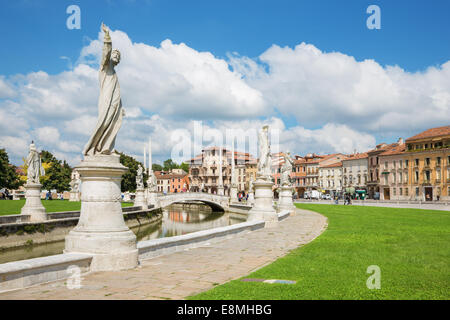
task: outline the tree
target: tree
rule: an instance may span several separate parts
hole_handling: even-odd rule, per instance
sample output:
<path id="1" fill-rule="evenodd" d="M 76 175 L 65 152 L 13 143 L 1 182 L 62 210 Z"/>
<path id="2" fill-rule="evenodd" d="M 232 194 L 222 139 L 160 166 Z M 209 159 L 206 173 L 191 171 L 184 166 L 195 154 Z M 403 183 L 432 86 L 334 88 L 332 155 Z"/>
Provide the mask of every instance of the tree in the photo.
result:
<path id="1" fill-rule="evenodd" d="M 157 164 L 152 164 L 152 170 L 155 171 L 163 171 L 163 167 L 161 165 Z"/>
<path id="2" fill-rule="evenodd" d="M 63 161 L 57 159 L 53 154 L 46 150 L 42 150 L 41 155 L 41 160 L 43 164 L 45 171 L 45 176 L 40 177 L 40 181 L 43 186 L 43 189 L 49 190 L 56 189 L 57 192 L 68 191 L 70 188 L 71 175 L 72 169 L 65 160 Z"/>
<path id="3" fill-rule="evenodd" d="M 139 164 L 143 167 L 143 164 L 134 158 L 123 153 L 120 153 L 120 163 L 125 166 L 129 169 L 122 177 L 121 186 L 121 192 L 130 191 L 134 192 L 136 189 L 136 179 L 137 171 Z M 148 174 L 144 172 L 143 179 L 144 177 L 144 187 L 148 178 Z"/>
<path id="4" fill-rule="evenodd" d="M 7 153 L 5 149 L 0 149 L 0 188 L 16 189 L 24 183 L 20 179 L 18 174 L 16 172 L 16 166 L 9 163 L 9 158 Z"/>
<path id="5" fill-rule="evenodd" d="M 163 162 L 164 167 L 164 171 L 170 171 L 170 170 L 179 168 L 178 164 L 171 159 L 168 159 Z"/>
<path id="6" fill-rule="evenodd" d="M 179 167 L 187 173 L 189 173 L 189 164 L 183 162 Z"/>

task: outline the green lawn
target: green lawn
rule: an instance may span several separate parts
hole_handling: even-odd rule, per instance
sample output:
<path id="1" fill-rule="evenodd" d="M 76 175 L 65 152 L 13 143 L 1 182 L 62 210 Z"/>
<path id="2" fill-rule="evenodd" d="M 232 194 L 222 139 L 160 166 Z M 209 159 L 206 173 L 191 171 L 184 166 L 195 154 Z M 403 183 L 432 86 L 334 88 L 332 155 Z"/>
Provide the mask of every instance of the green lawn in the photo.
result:
<path id="1" fill-rule="evenodd" d="M 46 209 L 47 212 L 77 211 L 79 211 L 81 207 L 81 202 L 71 202 L 67 200 L 41 200 L 43 205 Z M 0 215 L 20 214 L 21 209 L 25 203 L 25 200 L 0 200 Z M 122 203 L 122 207 L 127 207 L 134 205 L 131 203 Z"/>
<path id="2" fill-rule="evenodd" d="M 319 212 L 328 218 L 328 229 L 312 242 L 296 249 L 273 263 L 243 278 L 281 279 L 298 281 L 295 285 L 279 284 L 269 284 L 253 282 L 232 281 L 190 298 L 195 299 L 338 299 L 450 299 L 450 212 L 430 210 L 311 204 L 295 204 L 300 208 Z M 366 285 L 367 278 L 372 274 L 366 274 L 367 266 L 376 265 L 381 268 L 381 289 L 368 289 Z"/>

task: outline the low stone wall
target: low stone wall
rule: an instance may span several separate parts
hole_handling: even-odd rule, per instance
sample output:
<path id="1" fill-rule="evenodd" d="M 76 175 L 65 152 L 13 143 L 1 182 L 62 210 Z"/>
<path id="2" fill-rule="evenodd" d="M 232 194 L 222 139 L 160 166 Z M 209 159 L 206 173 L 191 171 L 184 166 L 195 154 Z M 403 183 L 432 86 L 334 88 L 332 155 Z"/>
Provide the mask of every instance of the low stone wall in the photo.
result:
<path id="1" fill-rule="evenodd" d="M 236 204 L 230 204 L 226 211 L 231 213 L 243 215 L 247 216 L 248 214 L 248 213 L 252 207 L 253 206 L 248 205 Z"/>
<path id="2" fill-rule="evenodd" d="M 68 267 L 77 267 L 80 274 L 89 272 L 92 256 L 85 254 L 62 254 L 52 256 L 32 259 L 0 264 L 0 292 L 3 292 L 27 287 L 38 284 L 65 279 L 71 276 L 73 271 Z"/>
<path id="3" fill-rule="evenodd" d="M 15 223 L 28 222 L 29 220 L 29 215 L 14 214 L 10 215 L 0 216 L 0 225 L 3 224 Z M 48 220 L 60 219 L 65 218 L 79 217 L 80 213 L 80 211 L 66 211 L 62 212 L 55 212 L 47 213 L 47 216 Z M 132 206 L 130 207 L 124 207 L 122 208 L 122 212 L 126 212 L 137 211 L 141 210 L 141 207 L 136 206 Z M 152 208 L 153 206 L 149 207 Z"/>
<path id="4" fill-rule="evenodd" d="M 54 213 L 51 219 L 43 222 L 24 222 L 4 224 L 0 225 L 0 251 L 2 250 L 37 244 L 49 243 L 64 240 L 66 235 L 77 225 L 79 218 L 79 212 L 67 212 L 68 217 L 65 216 L 66 213 Z M 139 207 L 133 207 L 135 211 L 123 212 L 124 219 L 128 227 L 132 228 L 138 226 L 154 222 L 162 218 L 162 211 L 160 208 L 147 210 L 135 210 Z M 59 217 L 66 217 L 64 218 L 57 218 Z"/>

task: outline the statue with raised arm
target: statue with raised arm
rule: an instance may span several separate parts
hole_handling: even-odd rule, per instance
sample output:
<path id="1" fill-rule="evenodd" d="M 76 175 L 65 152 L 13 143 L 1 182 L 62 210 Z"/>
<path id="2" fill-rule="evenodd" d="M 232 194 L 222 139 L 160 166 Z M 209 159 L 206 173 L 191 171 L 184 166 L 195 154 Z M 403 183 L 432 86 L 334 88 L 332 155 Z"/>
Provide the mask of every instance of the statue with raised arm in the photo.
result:
<path id="1" fill-rule="evenodd" d="M 121 126 L 122 118 L 124 114 L 120 94 L 120 88 L 117 76 L 114 68 L 120 61 L 120 53 L 117 49 L 112 50 L 112 42 L 109 34 L 109 30 L 102 22 L 102 29 L 104 33 L 104 40 L 102 58 L 100 65 L 99 75 L 100 93 L 98 103 L 98 120 L 94 131 L 90 139 L 84 149 L 83 154 L 87 156 L 91 156 L 99 154 L 108 155 L 115 153 L 114 147 L 117 134 Z"/>
<path id="2" fill-rule="evenodd" d="M 265 125 L 259 133 L 258 139 L 259 151 L 259 159 L 257 169 L 257 174 L 258 178 L 269 181 L 271 180 L 271 157 L 269 140 L 268 133 L 268 125 Z"/>
<path id="3" fill-rule="evenodd" d="M 40 180 L 39 177 L 41 174 L 41 176 L 45 175 L 45 171 L 43 167 L 42 168 L 41 160 L 40 156 L 33 141 L 30 145 L 30 150 L 26 160 L 27 166 L 27 184 L 40 184 Z"/>
<path id="4" fill-rule="evenodd" d="M 290 176 L 292 172 L 293 165 L 293 161 L 291 157 L 289 152 L 287 152 L 287 153 L 283 155 L 284 159 L 284 163 L 281 168 L 281 186 L 291 186 Z"/>
<path id="5" fill-rule="evenodd" d="M 143 169 L 141 165 L 139 165 L 138 168 L 136 176 L 136 185 L 137 189 L 142 189 L 144 188 L 143 179 Z"/>

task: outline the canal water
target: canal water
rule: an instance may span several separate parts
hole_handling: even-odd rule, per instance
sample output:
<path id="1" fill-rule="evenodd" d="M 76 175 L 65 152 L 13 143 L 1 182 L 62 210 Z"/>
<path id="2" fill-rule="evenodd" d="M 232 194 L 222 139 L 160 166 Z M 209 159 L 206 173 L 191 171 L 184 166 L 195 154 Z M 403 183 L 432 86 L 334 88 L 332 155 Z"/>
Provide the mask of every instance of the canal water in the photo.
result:
<path id="1" fill-rule="evenodd" d="M 210 207 L 203 205 L 196 205 L 192 209 L 187 206 L 174 205 L 163 209 L 163 217 L 160 221 L 131 229 L 136 235 L 138 241 L 148 240 L 166 237 L 170 237 L 234 224 L 238 223 L 245 222 L 244 218 L 240 219 L 233 216 L 226 212 L 219 212 L 211 211 Z M 20 248 L 0 251 L 0 264 L 8 262 L 60 254 L 64 251 L 64 241 L 57 242 L 38 245 L 32 245 Z"/>

